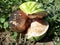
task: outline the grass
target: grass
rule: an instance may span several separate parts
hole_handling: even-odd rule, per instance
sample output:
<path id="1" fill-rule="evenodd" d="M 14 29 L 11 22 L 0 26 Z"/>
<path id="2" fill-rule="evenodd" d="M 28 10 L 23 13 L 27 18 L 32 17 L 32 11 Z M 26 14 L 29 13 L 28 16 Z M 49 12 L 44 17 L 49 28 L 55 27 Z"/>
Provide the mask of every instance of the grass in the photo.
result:
<path id="1" fill-rule="evenodd" d="M 55 42 L 55 45 L 60 45 L 60 0 L 33 0 L 31 1 L 35 1 L 41 3 L 43 8 L 48 12 L 48 16 L 45 18 L 44 19 L 49 22 L 50 26 L 48 31 L 46 35 L 49 37 L 49 36 L 54 35 L 54 36 L 53 40 L 52 38 L 53 42 Z M 9 27 L 8 21 L 10 16 L 11 16 L 12 12 L 18 9 L 18 6 L 24 2 L 29 1 L 31 0 L 1 0 L 0 1 L 0 32 L 3 30 L 11 32 L 10 30 Z M 12 32 L 13 33 L 15 34 L 12 35 L 15 39 L 17 35 L 17 33 Z M 25 40 L 26 42 L 26 39 Z M 59 40 L 58 41 L 58 39 L 59 39 Z M 24 41 L 24 43 L 25 43 L 25 42 Z M 45 45 L 45 44 L 44 43 L 44 45 Z"/>

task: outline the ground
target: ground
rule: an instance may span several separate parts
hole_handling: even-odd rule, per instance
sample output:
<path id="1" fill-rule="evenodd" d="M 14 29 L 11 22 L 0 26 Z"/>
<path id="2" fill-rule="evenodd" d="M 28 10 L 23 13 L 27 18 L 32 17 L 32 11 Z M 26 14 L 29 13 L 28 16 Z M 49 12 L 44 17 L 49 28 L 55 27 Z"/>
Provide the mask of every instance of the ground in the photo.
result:
<path id="1" fill-rule="evenodd" d="M 17 45 L 17 44 L 16 40 L 11 37 L 12 32 L 8 31 L 0 31 L 0 45 Z M 42 39 L 39 41 L 35 43 L 33 42 L 26 41 L 26 44 L 24 44 L 23 40 L 20 44 L 19 42 L 19 45 L 54 45 L 54 43 L 51 39 L 52 37 L 49 38 L 45 37 L 43 38 L 45 39 Z"/>

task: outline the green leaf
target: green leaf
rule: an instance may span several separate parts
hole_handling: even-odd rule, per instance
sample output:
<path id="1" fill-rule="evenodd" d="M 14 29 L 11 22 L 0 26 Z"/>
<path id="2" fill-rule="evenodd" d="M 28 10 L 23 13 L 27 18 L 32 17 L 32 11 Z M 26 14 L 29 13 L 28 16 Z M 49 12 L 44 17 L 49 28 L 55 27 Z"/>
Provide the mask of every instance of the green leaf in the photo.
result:
<path id="1" fill-rule="evenodd" d="M 19 8 L 24 12 L 27 14 L 31 14 L 40 12 L 45 11 L 42 7 L 41 9 L 42 5 L 43 4 L 32 1 L 29 1 L 27 2 L 26 2 L 20 5 Z"/>
<path id="2" fill-rule="evenodd" d="M 60 42 L 56 42 L 56 45 L 60 45 Z"/>
<path id="3" fill-rule="evenodd" d="M 0 23 L 0 28 L 2 28 L 2 25 Z"/>
<path id="4" fill-rule="evenodd" d="M 13 32 L 12 38 L 16 39 L 18 34 L 16 33 L 18 32 Z"/>
<path id="5" fill-rule="evenodd" d="M 58 16 L 56 15 L 55 15 L 51 18 L 54 20 L 56 20 Z"/>
<path id="6" fill-rule="evenodd" d="M 55 2 L 56 10 L 60 10 L 60 0 L 55 0 Z"/>
<path id="7" fill-rule="evenodd" d="M 24 38 L 24 45 L 26 45 L 26 35 Z"/>
<path id="8" fill-rule="evenodd" d="M 8 22 L 4 22 L 4 28 L 7 28 L 8 26 Z"/>
<path id="9" fill-rule="evenodd" d="M 5 18 L 1 17 L 0 20 L 1 23 L 4 23 L 5 22 Z"/>
<path id="10" fill-rule="evenodd" d="M 43 45 L 48 45 L 45 43 L 43 43 Z"/>
<path id="11" fill-rule="evenodd" d="M 42 3 L 48 4 L 53 2 L 55 0 L 41 0 L 44 2 Z"/>

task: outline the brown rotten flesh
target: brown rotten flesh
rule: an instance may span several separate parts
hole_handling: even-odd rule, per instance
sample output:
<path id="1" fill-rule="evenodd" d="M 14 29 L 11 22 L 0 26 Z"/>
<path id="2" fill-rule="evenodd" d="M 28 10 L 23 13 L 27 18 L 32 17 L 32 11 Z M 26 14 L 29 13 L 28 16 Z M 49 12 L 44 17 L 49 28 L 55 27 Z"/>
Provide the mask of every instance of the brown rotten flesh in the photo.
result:
<path id="1" fill-rule="evenodd" d="M 19 32 L 23 32 L 26 28 L 26 24 L 27 16 L 23 13 L 21 13 L 23 12 L 19 10 L 14 12 L 13 11 L 12 15 L 9 20 L 9 25 L 11 30 L 14 31 Z"/>
<path id="2" fill-rule="evenodd" d="M 31 23 L 31 22 L 35 21 L 35 20 L 40 22 L 40 19 L 47 15 L 45 12 L 38 13 L 34 14 L 30 14 L 30 16 L 28 13 L 28 15 L 22 11 L 20 10 L 16 10 L 18 11 L 13 12 L 10 18 L 9 19 L 9 26 L 12 31 L 21 32 L 25 31 L 26 30 L 30 27 Z"/>
<path id="3" fill-rule="evenodd" d="M 42 19 L 43 17 L 47 16 L 47 12 L 38 12 L 40 13 L 28 14 L 28 17 L 32 19 L 33 18 L 38 18 Z"/>
<path id="4" fill-rule="evenodd" d="M 40 36 L 44 34 L 44 32 L 45 34 L 48 28 L 48 23 L 46 21 L 38 19 L 33 19 L 33 22 L 32 20 L 31 24 L 26 33 L 27 39 L 32 38 L 30 37 Z"/>

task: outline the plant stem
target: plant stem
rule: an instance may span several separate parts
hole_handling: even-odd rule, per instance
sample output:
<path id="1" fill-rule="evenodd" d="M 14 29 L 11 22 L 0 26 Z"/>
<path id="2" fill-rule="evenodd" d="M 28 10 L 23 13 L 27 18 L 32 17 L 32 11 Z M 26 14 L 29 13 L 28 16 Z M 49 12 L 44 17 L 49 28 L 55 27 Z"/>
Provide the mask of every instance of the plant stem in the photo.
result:
<path id="1" fill-rule="evenodd" d="M 17 42 L 16 45 L 19 45 L 19 41 L 20 33 L 18 31 L 18 35 L 16 41 Z"/>

